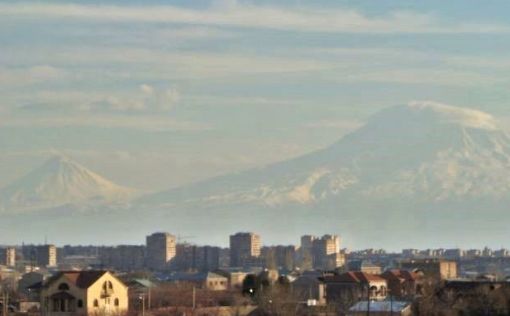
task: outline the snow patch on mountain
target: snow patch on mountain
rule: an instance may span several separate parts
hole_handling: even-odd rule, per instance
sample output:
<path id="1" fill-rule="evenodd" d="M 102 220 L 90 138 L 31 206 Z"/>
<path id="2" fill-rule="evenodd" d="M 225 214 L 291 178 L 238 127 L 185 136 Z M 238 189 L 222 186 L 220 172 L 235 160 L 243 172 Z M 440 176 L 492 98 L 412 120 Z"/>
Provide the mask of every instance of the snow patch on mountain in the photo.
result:
<path id="1" fill-rule="evenodd" d="M 431 101 L 413 101 L 408 104 L 409 108 L 420 111 L 433 113 L 437 119 L 455 124 L 473 128 L 489 129 L 492 130 L 497 129 L 497 123 L 494 117 L 487 113 L 473 109 L 463 108 L 453 106 Z"/>

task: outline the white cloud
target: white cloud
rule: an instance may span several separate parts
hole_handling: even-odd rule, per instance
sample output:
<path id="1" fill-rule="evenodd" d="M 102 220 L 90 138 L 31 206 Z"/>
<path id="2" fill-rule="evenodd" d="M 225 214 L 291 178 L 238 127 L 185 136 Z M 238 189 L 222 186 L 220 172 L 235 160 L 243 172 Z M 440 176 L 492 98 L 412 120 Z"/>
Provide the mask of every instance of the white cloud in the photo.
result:
<path id="1" fill-rule="evenodd" d="M 341 78 L 334 79 L 340 82 L 367 82 L 426 85 L 437 86 L 470 87 L 476 87 L 501 84 L 507 82 L 509 78 L 496 76 L 489 74 L 485 74 L 473 71 L 453 69 L 448 69 L 445 67 L 439 69 L 430 67 L 424 68 L 410 67 L 401 69 L 395 68 L 381 70 L 377 69 L 369 69 L 357 72 L 351 74 L 347 74 Z"/>
<path id="2" fill-rule="evenodd" d="M 341 120 L 325 119 L 323 120 L 316 121 L 310 122 L 305 124 L 304 127 L 308 128 L 317 129 L 337 129 L 347 131 L 351 131 L 363 125 L 359 121 L 349 120 Z"/>
<path id="3" fill-rule="evenodd" d="M 103 110 L 110 111 L 116 111 L 127 112 L 131 111 L 140 112 L 164 112 L 172 110 L 177 105 L 180 100 L 180 91 L 175 87 L 159 89 L 147 84 L 141 84 L 139 87 L 140 90 L 134 93 L 128 93 L 116 95 L 112 95 L 104 96 L 98 99 L 81 102 L 78 108 L 85 111 L 99 111 Z"/>
<path id="4" fill-rule="evenodd" d="M 65 79 L 69 75 L 66 70 L 48 65 L 35 65 L 37 66 L 19 67 L 12 67 L 8 68 L 4 67 L 0 67 L 0 84 L 4 85 L 17 86 L 29 85 L 34 83 L 49 82 Z"/>
<path id="5" fill-rule="evenodd" d="M 171 117 L 151 115 L 122 115 L 118 114 L 114 115 L 97 115 L 92 113 L 88 114 L 81 113 L 81 115 L 55 116 L 57 115 L 47 116 L 29 117 L 21 116 L 13 117 L 3 121 L 0 120 L 0 127 L 24 127 L 28 128 L 37 127 L 46 127 L 50 128 L 59 127 L 90 127 L 113 128 L 128 128 L 146 131 L 205 131 L 213 128 L 209 125 L 204 123 L 191 121 L 179 120 Z"/>
<path id="6" fill-rule="evenodd" d="M 509 32 L 509 27 L 491 24 L 482 25 L 466 22 L 453 25 L 441 21 L 430 15 L 398 11 L 383 17 L 368 17 L 354 10 L 342 9 L 323 10 L 310 8 L 287 8 L 236 4 L 215 6 L 208 10 L 197 10 L 182 8 L 174 6 L 126 6 L 62 4 L 16 4 L 11 3 L 0 5 L 0 14 L 11 16 L 29 16 L 53 18 L 76 18 L 96 20 L 140 22 L 173 23 L 246 27 L 299 31 L 306 31 L 334 33 L 339 32 L 366 33 L 470 33 Z"/>
<path id="7" fill-rule="evenodd" d="M 151 86 L 147 84 L 144 84 L 140 85 L 140 90 L 144 93 L 148 95 L 152 95 L 154 92 L 154 88 Z"/>

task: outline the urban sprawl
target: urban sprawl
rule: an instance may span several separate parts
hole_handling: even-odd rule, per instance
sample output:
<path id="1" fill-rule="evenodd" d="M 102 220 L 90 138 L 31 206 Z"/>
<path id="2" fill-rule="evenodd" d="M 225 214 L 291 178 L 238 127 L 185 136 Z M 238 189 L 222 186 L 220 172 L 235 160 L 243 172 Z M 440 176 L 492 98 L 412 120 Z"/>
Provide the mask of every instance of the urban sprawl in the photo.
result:
<path id="1" fill-rule="evenodd" d="M 338 235 L 302 236 L 299 245 L 263 246 L 261 237 L 254 233 L 238 233 L 231 235 L 228 248 L 192 245 L 169 233 L 159 232 L 146 237 L 145 245 L 93 246 L 18 245 L 14 246 L 0 246 L 0 315 L 45 315 L 50 316 L 93 315 L 339 315 L 510 315 L 510 251 L 506 249 L 429 249 L 425 250 L 405 249 L 397 254 L 375 249 L 352 251 L 342 248 Z"/>

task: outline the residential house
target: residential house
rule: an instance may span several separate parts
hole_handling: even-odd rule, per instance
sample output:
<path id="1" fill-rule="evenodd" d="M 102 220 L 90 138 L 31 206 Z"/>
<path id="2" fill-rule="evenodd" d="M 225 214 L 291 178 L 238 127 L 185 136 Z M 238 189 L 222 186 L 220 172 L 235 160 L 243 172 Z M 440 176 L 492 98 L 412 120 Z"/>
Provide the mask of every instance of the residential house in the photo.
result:
<path id="1" fill-rule="evenodd" d="M 419 273 L 411 271 L 395 269 L 385 271 L 383 274 L 379 275 L 386 280 L 388 285 L 388 292 L 392 297 L 401 298 L 411 298 L 419 292 L 421 284 L 420 280 L 421 278 Z"/>
<path id="2" fill-rule="evenodd" d="M 362 299 L 379 300 L 384 300 L 387 295 L 387 281 L 383 278 L 377 275 L 374 275 L 361 272 L 347 272 L 342 274 L 325 276 L 322 279 L 324 283 L 326 298 L 327 303 L 336 301 L 339 302 L 356 302 Z"/>
<path id="3" fill-rule="evenodd" d="M 99 314 L 106 315 L 118 315 L 127 312 L 128 308 L 128 288 L 116 277 L 111 273 L 107 271 L 64 271 L 58 273 L 46 281 L 43 286 L 41 293 L 41 314 L 44 316 L 60 316 L 83 315 Z"/>

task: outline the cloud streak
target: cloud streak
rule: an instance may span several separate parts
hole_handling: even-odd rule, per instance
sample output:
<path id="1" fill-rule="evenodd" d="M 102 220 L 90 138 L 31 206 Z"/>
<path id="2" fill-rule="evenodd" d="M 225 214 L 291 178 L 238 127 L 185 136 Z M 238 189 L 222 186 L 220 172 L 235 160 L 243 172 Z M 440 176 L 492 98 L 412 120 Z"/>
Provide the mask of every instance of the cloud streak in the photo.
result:
<path id="1" fill-rule="evenodd" d="M 202 25 L 229 26 L 247 28 L 336 33 L 489 33 L 510 32 L 509 27 L 505 25 L 489 24 L 477 24 L 465 22 L 452 25 L 439 20 L 435 17 L 430 15 L 404 11 L 397 11 L 382 17 L 369 17 L 354 10 L 342 9 L 323 10 L 312 8 L 284 8 L 272 6 L 237 5 L 201 10 L 190 9 L 173 6 L 144 6 L 83 5 L 75 4 L 47 4 L 34 3 L 30 4 L 0 4 L 0 14 L 6 16 L 22 16 L 54 18 L 86 19 L 97 21 L 121 22 L 174 23 Z"/>

